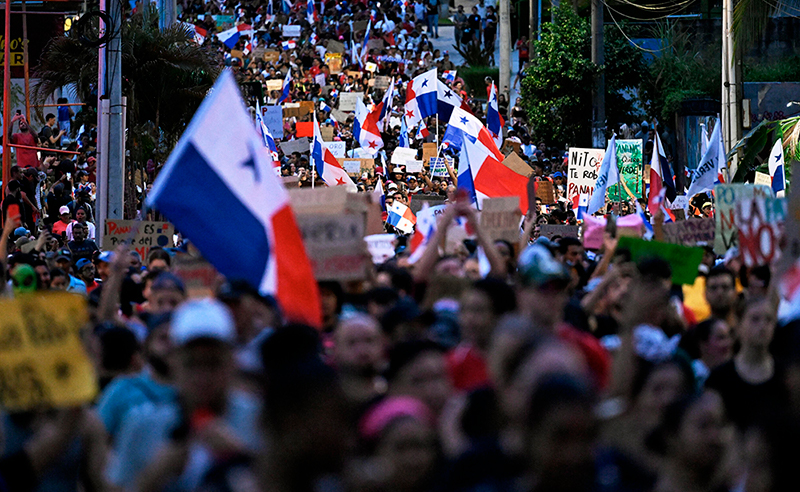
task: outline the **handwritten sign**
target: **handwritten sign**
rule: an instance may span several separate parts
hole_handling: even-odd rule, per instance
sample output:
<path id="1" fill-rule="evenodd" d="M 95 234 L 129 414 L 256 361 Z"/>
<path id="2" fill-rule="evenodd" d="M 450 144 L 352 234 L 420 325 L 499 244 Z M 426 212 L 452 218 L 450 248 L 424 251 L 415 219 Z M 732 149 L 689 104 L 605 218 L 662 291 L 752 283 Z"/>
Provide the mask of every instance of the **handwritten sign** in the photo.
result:
<path id="1" fill-rule="evenodd" d="M 341 73 L 343 65 L 343 60 L 342 55 L 339 51 L 334 53 L 326 53 L 325 58 L 325 62 L 328 66 L 331 74 L 337 75 Z"/>
<path id="2" fill-rule="evenodd" d="M 363 100 L 363 92 L 342 92 L 339 96 L 339 105 L 338 110 L 346 112 L 351 112 L 355 111 L 356 106 L 356 102 L 359 98 Z"/>
<path id="3" fill-rule="evenodd" d="M 394 249 L 396 238 L 395 234 L 375 234 L 364 237 L 368 250 L 375 265 L 379 265 L 383 263 L 394 256 Z"/>
<path id="4" fill-rule="evenodd" d="M 501 197 L 499 198 L 488 198 L 483 200 L 482 206 L 483 206 L 480 216 L 480 225 L 492 240 L 502 239 L 514 243 L 519 239 L 520 233 L 520 221 L 522 214 L 519 207 L 519 197 Z"/>
<path id="5" fill-rule="evenodd" d="M 703 218 L 701 219 L 691 219 L 663 224 L 664 239 L 668 242 L 674 244 L 681 244 L 687 246 L 694 246 L 704 242 L 713 246 L 715 229 L 716 226 L 713 218 Z"/>
<path id="6" fill-rule="evenodd" d="M 277 51 L 265 51 L 263 55 L 263 60 L 266 62 L 272 63 L 276 63 L 278 62 L 280 57 L 280 53 Z"/>
<path id="7" fill-rule="evenodd" d="M 346 142 L 342 141 L 335 141 L 331 142 L 325 142 L 324 144 L 331 152 L 336 158 L 342 158 L 345 156 L 346 148 Z"/>
<path id="8" fill-rule="evenodd" d="M 750 267 L 770 264 L 779 259 L 781 251 L 779 244 L 783 235 L 783 229 L 787 213 L 787 203 L 784 198 L 762 197 L 754 197 L 750 199 L 741 200 L 736 203 L 736 223 L 739 233 L 739 247 L 746 266 Z"/>
<path id="9" fill-rule="evenodd" d="M 338 280 L 342 281 L 363 279 L 366 275 L 365 264 L 366 255 L 365 244 L 363 240 L 365 228 L 365 218 L 363 214 L 341 214 L 298 215 L 297 220 L 307 252 L 311 261 L 315 276 L 319 280 Z"/>
<path id="10" fill-rule="evenodd" d="M 392 79 L 388 76 L 376 76 L 374 85 L 375 89 L 384 90 L 388 89 Z"/>
<path id="11" fill-rule="evenodd" d="M 331 126 L 324 125 L 320 127 L 320 132 L 321 136 L 324 141 L 329 142 L 333 141 L 334 133 L 334 128 Z M 312 131 L 312 137 L 313 135 L 313 129 Z"/>
<path id="12" fill-rule="evenodd" d="M 154 247 L 169 248 L 173 247 L 174 226 L 167 222 L 137 221 L 131 220 L 106 219 L 102 244 L 102 250 L 113 250 L 119 245 L 125 242 L 129 243 L 132 250 L 136 251 L 142 259 L 146 259 L 150 251 Z"/>
<path id="13" fill-rule="evenodd" d="M 759 185 L 765 185 L 771 187 L 772 182 L 771 175 L 757 171 L 755 173 L 754 184 Z"/>
<path id="14" fill-rule="evenodd" d="M 284 137 L 283 118 L 283 108 L 279 105 L 272 106 L 262 106 L 262 119 L 270 132 L 274 139 L 281 139 Z"/>
<path id="15" fill-rule="evenodd" d="M 642 139 L 637 139 L 627 140 L 624 139 L 616 141 L 617 151 L 616 153 L 620 179 L 626 186 L 614 185 L 608 188 L 608 197 L 613 201 L 621 201 L 631 198 L 628 193 L 628 190 L 633 193 L 635 199 L 642 198 L 642 175 L 643 169 L 642 154 Z"/>
<path id="16" fill-rule="evenodd" d="M 271 92 L 274 91 L 281 91 L 283 87 L 283 80 L 281 79 L 272 79 L 266 81 L 266 86 L 267 90 Z"/>
<path id="17" fill-rule="evenodd" d="M 410 159 L 405 162 L 406 168 L 407 173 L 420 173 L 423 169 L 423 161 L 415 159 Z"/>
<path id="18" fill-rule="evenodd" d="M 535 182 L 536 197 L 542 201 L 542 204 L 549 205 L 556 203 L 555 192 L 554 187 L 552 182 L 548 180 L 541 180 Z"/>
<path id="19" fill-rule="evenodd" d="M 416 159 L 417 151 L 416 149 L 407 148 L 403 147 L 397 147 L 393 152 L 390 160 L 391 164 L 399 165 L 401 166 L 406 165 L 406 161 Z"/>
<path id="20" fill-rule="evenodd" d="M 365 172 L 369 174 L 374 173 L 374 158 L 353 158 L 347 157 L 345 158 L 337 158 L 337 160 L 346 172 L 350 174 L 361 174 Z"/>
<path id="21" fill-rule="evenodd" d="M 582 148 L 570 148 L 568 158 L 568 168 L 567 195 L 568 203 L 574 203 L 576 197 L 582 194 L 586 194 L 590 196 L 593 192 L 605 151 L 604 149 Z"/>
<path id="22" fill-rule="evenodd" d="M 723 256 L 727 250 L 738 245 L 739 235 L 735 220 L 736 202 L 744 200 L 749 200 L 755 197 L 772 197 L 772 190 L 768 187 L 760 185 L 740 184 L 720 184 L 715 187 L 714 192 L 716 200 L 715 209 L 715 219 L 716 223 L 714 249 L 715 253 Z"/>
<path id="23" fill-rule="evenodd" d="M 80 331 L 89 317 L 82 297 L 66 293 L 47 292 L 23 295 L 11 300 L 0 300 L 0 370 L 0 406 L 9 411 L 22 411 L 50 407 L 71 407 L 91 402 L 97 394 L 97 380 L 92 365 L 83 347 Z"/>
<path id="24" fill-rule="evenodd" d="M 439 157 L 431 157 L 429 163 L 431 171 L 431 175 L 434 177 L 445 177 L 449 176 L 445 162 L 445 158 Z"/>
<path id="25" fill-rule="evenodd" d="M 282 25 L 282 36 L 286 38 L 299 38 L 301 35 L 301 25 Z"/>
<path id="26" fill-rule="evenodd" d="M 422 161 L 426 163 L 430 163 L 430 158 L 435 157 L 438 155 L 437 147 L 436 143 L 431 142 L 427 142 L 422 144 Z"/>

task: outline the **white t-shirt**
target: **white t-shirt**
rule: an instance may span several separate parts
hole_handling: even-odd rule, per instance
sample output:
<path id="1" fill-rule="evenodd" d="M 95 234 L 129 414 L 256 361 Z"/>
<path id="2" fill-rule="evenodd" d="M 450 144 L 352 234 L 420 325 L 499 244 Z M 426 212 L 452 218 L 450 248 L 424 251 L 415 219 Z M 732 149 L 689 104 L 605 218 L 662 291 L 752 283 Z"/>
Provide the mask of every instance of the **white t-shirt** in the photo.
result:
<path id="1" fill-rule="evenodd" d="M 95 240 L 96 236 L 96 228 L 94 224 L 88 221 L 85 225 L 88 231 L 87 239 Z M 76 222 L 72 221 L 67 227 L 65 232 L 68 240 L 71 241 L 73 240 L 73 236 L 72 231 L 73 226 Z"/>

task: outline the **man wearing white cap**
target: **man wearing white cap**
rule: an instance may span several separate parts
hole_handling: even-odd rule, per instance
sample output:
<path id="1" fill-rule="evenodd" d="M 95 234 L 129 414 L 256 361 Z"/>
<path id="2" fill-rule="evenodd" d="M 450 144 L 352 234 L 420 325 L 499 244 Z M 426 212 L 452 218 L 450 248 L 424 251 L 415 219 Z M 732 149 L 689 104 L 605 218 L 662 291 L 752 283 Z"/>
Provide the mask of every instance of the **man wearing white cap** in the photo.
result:
<path id="1" fill-rule="evenodd" d="M 59 220 L 54 223 L 52 227 L 52 232 L 54 236 L 61 237 L 65 233 L 67 228 L 70 224 L 72 222 L 70 218 L 71 213 L 69 207 L 65 205 L 59 208 Z"/>
<path id="2" fill-rule="evenodd" d="M 120 432 L 115 457 L 110 464 L 107 475 L 110 482 L 126 490 L 194 490 L 199 487 L 205 474 L 223 459 L 250 455 L 260 448 L 257 422 L 261 407 L 257 399 L 232 388 L 235 368 L 233 353 L 236 336 L 232 315 L 225 305 L 214 299 L 188 300 L 173 313 L 169 335 L 175 348 L 168 357 L 178 396 L 178 403 L 156 405 L 147 403 L 130 411 Z"/>

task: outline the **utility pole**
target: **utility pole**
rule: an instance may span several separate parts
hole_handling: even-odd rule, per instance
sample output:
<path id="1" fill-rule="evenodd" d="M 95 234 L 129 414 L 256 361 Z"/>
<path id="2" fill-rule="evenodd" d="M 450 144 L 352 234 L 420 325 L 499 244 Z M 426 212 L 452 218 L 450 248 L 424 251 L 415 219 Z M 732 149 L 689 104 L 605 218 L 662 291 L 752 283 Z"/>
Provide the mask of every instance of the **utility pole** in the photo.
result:
<path id="1" fill-rule="evenodd" d="M 505 93 L 506 88 L 510 87 L 510 62 L 511 50 L 510 17 L 510 0 L 499 0 L 499 18 L 500 24 L 499 28 L 500 40 L 500 62 L 498 94 Z M 506 94 L 507 98 L 510 95 Z"/>
<path id="2" fill-rule="evenodd" d="M 538 33 L 538 18 L 540 14 L 538 7 L 538 0 L 529 0 L 529 45 L 530 43 L 529 52 L 531 57 L 533 56 L 534 44 L 534 40 L 537 39 Z"/>
<path id="3" fill-rule="evenodd" d="M 605 139 L 605 79 L 603 66 L 604 64 L 604 43 L 603 30 L 604 8 L 602 0 L 591 0 L 591 23 L 592 35 L 591 42 L 592 62 L 602 69 L 595 79 L 593 94 L 592 146 L 596 148 L 604 148 L 606 144 Z"/>
<path id="4" fill-rule="evenodd" d="M 734 43 L 732 27 L 733 13 L 733 0 L 723 0 L 722 45 L 722 101 L 721 128 L 725 150 L 729 152 L 732 147 L 742 138 L 742 119 L 740 89 L 741 85 L 740 60 Z M 738 156 L 734 154 L 728 165 L 728 183 L 734 175 L 738 167 Z"/>

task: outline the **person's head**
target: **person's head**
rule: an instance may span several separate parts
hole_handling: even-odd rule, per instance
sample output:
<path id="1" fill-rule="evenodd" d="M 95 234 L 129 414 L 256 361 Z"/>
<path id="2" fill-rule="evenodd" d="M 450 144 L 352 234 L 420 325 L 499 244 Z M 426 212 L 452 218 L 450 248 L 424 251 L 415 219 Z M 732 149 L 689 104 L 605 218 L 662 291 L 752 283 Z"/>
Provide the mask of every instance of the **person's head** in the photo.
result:
<path id="1" fill-rule="evenodd" d="M 441 412 L 450 396 L 452 389 L 443 348 L 434 342 L 417 340 L 399 343 L 393 347 L 389 354 L 389 367 L 385 375 L 389 383 L 389 394 L 397 396 L 410 396 L 418 399 L 427 405 L 437 415 Z"/>
<path id="2" fill-rule="evenodd" d="M 434 415 L 426 405 L 417 399 L 405 396 L 387 398 L 379 402 L 367 411 L 359 423 L 359 435 L 374 456 L 386 465 L 388 473 L 383 484 L 386 490 L 406 491 L 423 490 L 428 486 L 436 467 L 439 453 L 438 449 Z"/>
<path id="3" fill-rule="evenodd" d="M 100 368 L 103 378 L 110 378 L 119 375 L 137 371 L 141 369 L 140 347 L 135 335 L 127 326 L 110 323 L 104 323 L 94 328 L 99 342 Z"/>
<path id="4" fill-rule="evenodd" d="M 463 13 L 464 11 L 464 6 L 462 5 L 458 5 L 457 9 L 458 13 Z"/>
<path id="5" fill-rule="evenodd" d="M 748 298 L 742 305 L 739 321 L 736 332 L 743 349 L 751 348 L 761 350 L 767 350 L 773 338 L 777 319 L 776 306 L 773 305 L 769 298 Z"/>
<path id="6" fill-rule="evenodd" d="M 186 299 L 185 287 L 182 281 L 177 277 L 168 272 L 160 272 L 152 281 L 150 285 L 148 301 L 148 311 L 152 314 L 163 314 L 172 311 L 182 302 Z"/>
<path id="7" fill-rule="evenodd" d="M 93 263 L 89 259 L 83 258 L 76 263 L 76 273 L 78 277 L 86 283 L 90 283 L 94 281 L 95 275 L 95 268 Z"/>
<path id="8" fill-rule="evenodd" d="M 95 265 L 97 274 L 100 279 L 104 281 L 108 279 L 111 270 L 111 263 L 114 259 L 115 253 L 111 251 L 105 251 L 100 254 L 97 258 Z"/>
<path id="9" fill-rule="evenodd" d="M 333 281 L 324 281 L 319 283 L 319 288 L 321 305 L 323 317 L 325 319 L 334 319 L 341 311 L 344 300 L 344 292 L 340 283 Z"/>
<path id="10" fill-rule="evenodd" d="M 56 122 L 56 118 L 54 114 L 50 113 L 48 113 L 45 117 L 45 119 L 46 125 L 50 126 L 54 126 Z"/>
<path id="11" fill-rule="evenodd" d="M 169 357 L 170 369 L 174 377 L 174 383 L 179 395 L 189 411 L 204 409 L 219 414 L 224 408 L 227 398 L 227 392 L 233 379 L 235 365 L 233 359 L 232 347 L 236 340 L 233 319 L 228 309 L 219 301 L 213 299 L 189 300 L 173 313 L 170 325 L 170 338 L 174 349 Z"/>
<path id="12" fill-rule="evenodd" d="M 77 221 L 82 224 L 85 224 L 87 220 L 87 216 L 86 211 L 83 207 L 78 207 L 75 212 L 75 216 Z"/>
<path id="13" fill-rule="evenodd" d="M 459 324 L 464 338 L 483 350 L 487 350 L 491 341 L 493 331 L 498 320 L 501 316 L 516 309 L 516 298 L 513 289 L 506 283 L 499 279 L 487 278 L 476 282 L 462 295 L 459 312 Z"/>
<path id="14" fill-rule="evenodd" d="M 638 417 L 645 427 L 651 427 L 655 425 L 666 407 L 673 402 L 691 393 L 694 388 L 695 380 L 690 361 L 684 356 L 674 356 L 666 360 L 655 362 L 638 359 L 638 365 L 632 381 L 631 398 Z"/>
<path id="15" fill-rule="evenodd" d="M 383 359 L 384 339 L 380 326 L 374 318 L 364 315 L 352 315 L 339 321 L 333 334 L 332 360 L 336 368 L 343 373 L 364 377 L 373 377 L 380 368 L 380 363 Z"/>
<path id="16" fill-rule="evenodd" d="M 564 491 L 577 491 L 590 490 L 595 478 L 595 450 L 597 435 L 597 424 L 593 412 L 594 396 L 589 388 L 579 380 L 565 374 L 553 374 L 543 378 L 534 392 L 529 402 L 529 411 L 525 433 L 525 447 L 528 472 L 538 481 L 539 490 Z"/>
<path id="17" fill-rule="evenodd" d="M 75 222 L 72 227 L 73 240 L 77 243 L 82 243 L 86 238 L 87 233 L 86 229 L 84 225 L 78 222 Z"/>
<path id="18" fill-rule="evenodd" d="M 152 270 L 169 271 L 171 264 L 171 257 L 168 252 L 161 248 L 154 248 L 147 254 L 147 269 Z"/>
<path id="19" fill-rule="evenodd" d="M 569 265 L 576 265 L 580 264 L 583 258 L 583 254 L 584 250 L 581 242 L 579 239 L 572 237 L 563 237 L 559 240 L 558 249 L 563 261 Z"/>
<path id="20" fill-rule="evenodd" d="M 38 278 L 38 284 L 40 289 L 44 290 L 48 290 L 51 286 L 51 278 L 50 271 L 45 261 L 36 259 L 33 263 L 34 270 Z"/>
<path id="21" fill-rule="evenodd" d="M 69 207 L 65 206 L 61 206 L 59 209 L 59 217 L 61 221 L 65 223 L 69 223 L 70 221 L 70 211 Z"/>
<path id="22" fill-rule="evenodd" d="M 567 288 L 571 279 L 570 273 L 563 264 L 557 261 L 546 247 L 540 244 L 533 244 L 525 249 L 520 255 L 518 261 L 519 285 L 517 293 L 517 302 L 524 314 L 543 328 L 552 329 L 563 319 L 564 309 L 569 299 Z"/>
<path id="23" fill-rule="evenodd" d="M 698 394 L 691 394 L 672 403 L 665 410 L 659 425 L 647 439 L 646 443 L 649 449 L 663 456 L 677 466 L 690 472 L 692 476 L 712 476 L 722 462 L 726 445 L 725 432 L 726 421 L 722 399 L 716 392 L 707 390 Z"/>
<path id="24" fill-rule="evenodd" d="M 712 317 L 698 324 L 694 329 L 695 335 L 697 340 L 701 358 L 706 364 L 710 370 L 730 360 L 733 354 L 733 343 L 734 341 L 731 328 L 724 320 Z"/>
<path id="25" fill-rule="evenodd" d="M 50 289 L 57 290 L 66 291 L 69 285 L 69 280 L 68 275 L 63 269 L 59 268 L 54 268 L 49 271 L 50 279 Z"/>
<path id="26" fill-rule="evenodd" d="M 735 274 L 722 264 L 711 269 L 706 279 L 705 297 L 713 313 L 717 316 L 725 316 L 735 307 L 737 299 L 737 295 L 735 287 Z"/>
<path id="27" fill-rule="evenodd" d="M 38 277 L 36 272 L 32 266 L 26 263 L 19 263 L 10 268 L 12 286 L 15 297 L 16 296 L 28 294 L 35 292 L 38 288 Z"/>

